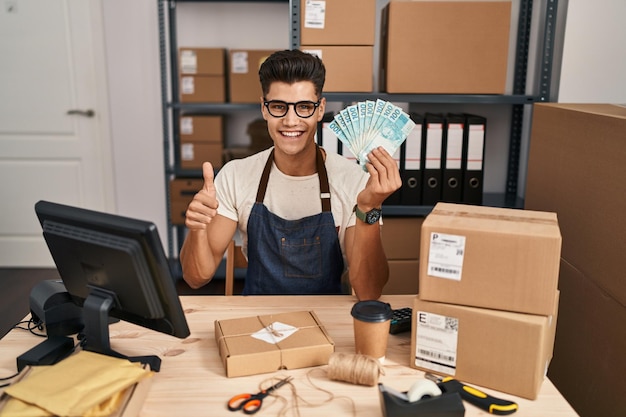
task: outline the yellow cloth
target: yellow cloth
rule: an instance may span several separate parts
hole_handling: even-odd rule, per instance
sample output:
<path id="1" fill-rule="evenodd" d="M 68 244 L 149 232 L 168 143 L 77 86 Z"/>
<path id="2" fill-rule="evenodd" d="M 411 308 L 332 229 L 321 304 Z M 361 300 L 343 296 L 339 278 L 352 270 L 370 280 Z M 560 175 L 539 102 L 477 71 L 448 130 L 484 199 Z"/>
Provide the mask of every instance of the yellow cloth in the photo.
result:
<path id="1" fill-rule="evenodd" d="M 153 372 L 144 369 L 137 363 L 132 363 L 125 359 L 120 359 L 85 351 L 80 352 L 52 366 L 36 368 L 24 379 L 5 389 L 5 393 L 24 403 L 7 404 L 1 415 L 22 416 L 49 416 L 50 414 L 40 413 L 24 406 L 32 405 L 58 416 L 82 416 L 95 417 L 109 415 L 117 409 L 126 389 L 147 376 L 151 376 Z M 4 414 L 10 411 L 13 414 Z"/>

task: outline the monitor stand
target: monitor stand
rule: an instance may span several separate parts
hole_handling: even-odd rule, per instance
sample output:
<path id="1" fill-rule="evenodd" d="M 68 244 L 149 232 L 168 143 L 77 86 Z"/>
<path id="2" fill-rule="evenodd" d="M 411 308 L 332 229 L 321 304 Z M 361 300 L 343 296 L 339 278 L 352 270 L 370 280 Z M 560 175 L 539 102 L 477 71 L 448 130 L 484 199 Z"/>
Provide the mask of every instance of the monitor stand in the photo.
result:
<path id="1" fill-rule="evenodd" d="M 85 300 L 83 307 L 83 314 L 84 328 L 82 332 L 84 336 L 80 346 L 85 350 L 114 357 L 126 359 L 132 362 L 139 362 L 146 365 L 149 365 L 151 370 L 159 373 L 161 361 L 159 357 L 154 355 L 129 357 L 112 350 L 110 346 L 109 323 L 109 313 L 116 303 L 116 294 L 102 289 L 92 287 L 89 294 Z"/>

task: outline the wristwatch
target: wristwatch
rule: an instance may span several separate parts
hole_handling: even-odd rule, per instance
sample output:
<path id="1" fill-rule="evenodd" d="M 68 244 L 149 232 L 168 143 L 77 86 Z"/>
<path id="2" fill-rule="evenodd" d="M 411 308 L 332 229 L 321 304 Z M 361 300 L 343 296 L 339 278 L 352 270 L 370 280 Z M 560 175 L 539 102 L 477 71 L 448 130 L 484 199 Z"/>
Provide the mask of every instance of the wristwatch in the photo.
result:
<path id="1" fill-rule="evenodd" d="M 356 217 L 365 223 L 370 225 L 378 222 L 381 216 L 382 210 L 378 208 L 375 208 L 367 212 L 362 212 L 358 207 L 358 205 L 355 205 L 353 210 L 355 213 Z"/>

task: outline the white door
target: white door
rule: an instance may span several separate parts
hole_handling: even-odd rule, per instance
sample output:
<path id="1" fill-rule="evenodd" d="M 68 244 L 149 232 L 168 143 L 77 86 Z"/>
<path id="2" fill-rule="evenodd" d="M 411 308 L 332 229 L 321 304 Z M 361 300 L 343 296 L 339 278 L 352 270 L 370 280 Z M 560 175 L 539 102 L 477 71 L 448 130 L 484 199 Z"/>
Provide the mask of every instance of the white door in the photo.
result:
<path id="1" fill-rule="evenodd" d="M 45 243 L 34 210 L 34 204 L 41 199 L 103 211 L 109 211 L 114 205 L 111 154 L 108 127 L 106 83 L 100 0 L 1 0 L 0 5 L 0 267 L 39 266 L 54 266 Z"/>

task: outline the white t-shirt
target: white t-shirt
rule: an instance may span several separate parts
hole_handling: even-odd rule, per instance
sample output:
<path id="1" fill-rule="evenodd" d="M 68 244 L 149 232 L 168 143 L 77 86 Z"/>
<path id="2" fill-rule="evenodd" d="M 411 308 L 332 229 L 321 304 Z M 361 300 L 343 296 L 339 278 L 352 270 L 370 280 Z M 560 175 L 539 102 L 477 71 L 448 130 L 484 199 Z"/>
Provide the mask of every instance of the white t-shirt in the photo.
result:
<path id="1" fill-rule="evenodd" d="M 218 214 L 238 222 L 238 227 L 243 243 L 242 252 L 247 255 L 247 222 L 255 201 L 262 173 L 272 148 L 245 158 L 230 161 L 221 168 L 215 178 L 216 195 L 219 202 Z M 300 177 L 285 175 L 273 164 L 270 174 L 264 202 L 269 211 L 278 216 L 287 220 L 296 220 L 322 212 L 318 174 Z M 327 153 L 325 162 L 331 195 L 331 208 L 335 224 L 339 229 L 339 240 L 345 262 L 345 251 L 344 240 L 346 228 L 354 225 L 356 218 L 353 212 L 358 194 L 365 186 L 369 176 L 359 165 L 337 154 Z"/>

